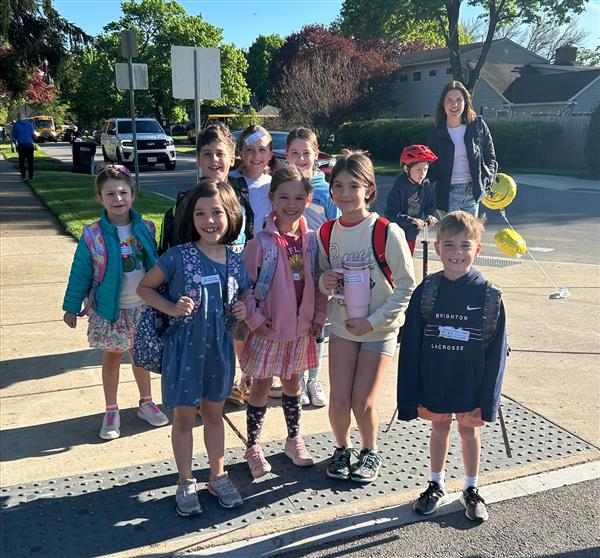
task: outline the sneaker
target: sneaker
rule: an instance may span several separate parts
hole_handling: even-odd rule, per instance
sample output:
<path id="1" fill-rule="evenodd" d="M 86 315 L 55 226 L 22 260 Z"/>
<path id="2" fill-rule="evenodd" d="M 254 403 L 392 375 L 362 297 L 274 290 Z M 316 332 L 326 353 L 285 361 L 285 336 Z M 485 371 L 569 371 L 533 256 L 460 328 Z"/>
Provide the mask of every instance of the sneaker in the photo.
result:
<path id="1" fill-rule="evenodd" d="M 208 492 L 212 495 L 218 498 L 219 504 L 223 507 L 229 509 L 242 505 L 243 500 L 238 490 L 233 484 L 226 473 L 224 473 L 208 483 Z"/>
<path id="2" fill-rule="evenodd" d="M 326 469 L 326 473 L 328 477 L 344 480 L 349 480 L 351 475 L 351 457 L 354 452 L 351 448 L 346 448 L 342 447 L 340 448 L 336 447 L 333 455 Z"/>
<path id="3" fill-rule="evenodd" d="M 274 376 L 272 380 L 272 385 L 268 394 L 269 397 L 274 398 L 281 398 L 282 396 L 283 390 L 280 378 L 275 376 Z"/>
<path id="4" fill-rule="evenodd" d="M 234 384 L 230 394 L 227 398 L 227 402 L 231 403 L 237 406 L 244 406 L 246 403 L 245 392 L 243 388 L 236 384 Z"/>
<path id="5" fill-rule="evenodd" d="M 438 506 L 444 503 L 447 498 L 447 492 L 435 481 L 428 481 L 428 488 L 420 494 L 418 499 L 413 504 L 413 510 L 421 514 L 428 515 L 433 513 L 437 510 Z"/>
<path id="6" fill-rule="evenodd" d="M 244 454 L 244 458 L 247 462 L 249 466 L 251 474 L 254 479 L 262 477 L 271 471 L 271 466 L 265 458 L 262 448 L 259 444 L 249 447 Z"/>
<path id="7" fill-rule="evenodd" d="M 318 380 L 309 380 L 307 384 L 307 389 L 308 395 L 313 406 L 318 407 L 322 407 L 327 405 L 328 399 L 323 387 L 322 383 Z"/>
<path id="8" fill-rule="evenodd" d="M 310 455 L 301 436 L 295 436 L 297 437 L 287 439 L 285 445 L 284 452 L 287 457 L 290 458 L 295 465 L 301 467 L 306 467 L 314 465 L 314 461 Z"/>
<path id="9" fill-rule="evenodd" d="M 182 485 L 178 485 L 175 498 L 176 502 L 176 510 L 177 514 L 183 517 L 186 517 L 198 515 L 202 513 L 202 508 L 198 499 L 196 483 L 195 479 L 188 479 Z"/>
<path id="10" fill-rule="evenodd" d="M 111 440 L 120 437 L 120 415 L 118 411 L 111 411 L 105 413 L 99 437 L 105 440 Z"/>
<path id="11" fill-rule="evenodd" d="M 311 401 L 307 392 L 307 388 L 305 380 L 303 376 L 301 376 L 300 379 L 300 388 L 301 386 L 300 401 L 301 405 L 304 406 L 310 405 Z"/>
<path id="12" fill-rule="evenodd" d="M 153 401 L 142 403 L 140 403 L 137 414 L 139 418 L 147 422 L 151 425 L 157 427 L 163 426 L 168 424 L 169 420 L 166 416 Z"/>
<path id="13" fill-rule="evenodd" d="M 489 516 L 487 511 L 485 502 L 479 494 L 477 487 L 468 487 L 467 489 L 462 491 L 459 499 L 461 503 L 465 508 L 465 514 L 467 518 L 473 521 L 484 522 L 488 520 Z"/>
<path id="14" fill-rule="evenodd" d="M 377 450 L 361 450 L 357 461 L 352 468 L 350 479 L 356 482 L 368 483 L 377 479 L 379 470 L 383 460 Z"/>

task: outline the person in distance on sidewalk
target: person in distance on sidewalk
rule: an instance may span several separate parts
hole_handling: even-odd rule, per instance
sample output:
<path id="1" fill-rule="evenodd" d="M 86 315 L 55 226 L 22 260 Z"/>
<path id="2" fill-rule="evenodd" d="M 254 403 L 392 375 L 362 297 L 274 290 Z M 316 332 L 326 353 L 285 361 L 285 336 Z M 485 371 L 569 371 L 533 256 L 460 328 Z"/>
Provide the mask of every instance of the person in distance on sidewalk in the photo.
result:
<path id="1" fill-rule="evenodd" d="M 446 215 L 439 223 L 435 248 L 443 266 L 443 271 L 429 276 L 416 289 L 409 304 L 399 356 L 397 392 L 398 418 L 405 421 L 420 418 L 431 421 L 430 448 L 431 479 L 426 489 L 413 504 L 414 511 L 427 515 L 435 512 L 447 497 L 444 480 L 452 418 L 455 413 L 460 435 L 465 477 L 460 499 L 470 520 L 482 522 L 488 520 L 486 505 L 477 488 L 480 459 L 480 428 L 486 423 L 495 422 L 498 411 L 508 346 L 506 334 L 504 309 L 499 290 L 488 282 L 472 265 L 481 248 L 483 225 L 477 218 L 464 211 L 455 211 Z"/>

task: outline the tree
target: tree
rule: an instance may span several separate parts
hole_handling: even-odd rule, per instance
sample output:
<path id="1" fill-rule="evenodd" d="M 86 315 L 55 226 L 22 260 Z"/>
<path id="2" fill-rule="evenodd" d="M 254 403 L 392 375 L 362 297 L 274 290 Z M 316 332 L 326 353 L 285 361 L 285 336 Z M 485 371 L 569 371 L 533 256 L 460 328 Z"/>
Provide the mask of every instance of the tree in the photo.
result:
<path id="1" fill-rule="evenodd" d="M 394 81 L 389 77 L 399 67 L 396 61 L 399 51 L 397 42 L 380 39 L 360 42 L 336 34 L 319 25 L 311 25 L 288 37 L 285 43 L 274 56 L 269 69 L 273 76 L 277 78 L 275 92 L 283 117 L 297 124 L 308 124 L 316 129 L 322 142 L 326 142 L 332 132 L 346 119 L 370 116 L 376 108 L 380 110 L 392 96 L 388 94 Z"/>
<path id="2" fill-rule="evenodd" d="M 576 62 L 577 65 L 594 66 L 600 66 L 600 46 L 598 46 L 594 49 L 580 48 L 579 47 L 577 55 Z"/>
<path id="3" fill-rule="evenodd" d="M 179 3 L 169 0 L 127 0 L 122 5 L 123 15 L 119 20 L 106 25 L 102 34 L 98 37 L 94 48 L 83 48 L 74 52 L 75 67 L 65 68 L 65 80 L 76 87 L 68 93 L 61 83 L 61 91 L 67 95 L 74 110 L 84 122 L 92 124 L 102 118 L 128 114 L 127 96 L 115 88 L 114 64 L 123 61 L 120 46 L 120 31 L 124 29 L 135 29 L 138 37 L 138 56 L 134 61 L 148 64 L 149 91 L 136 91 L 136 110 L 139 114 L 152 115 L 160 121 L 178 121 L 192 106 L 191 102 L 174 99 L 172 95 L 171 60 L 171 45 L 199 46 L 221 48 L 221 100 L 205 101 L 207 106 L 240 106 L 249 102 L 249 92 L 244 77 L 247 65 L 244 54 L 232 45 L 222 44 L 222 30 L 207 23 L 201 17 L 188 15 Z"/>
<path id="4" fill-rule="evenodd" d="M 482 18 L 487 26 L 480 55 L 474 68 L 468 72 L 468 78 L 464 74 L 459 47 L 460 43 L 460 11 L 462 0 L 380 0 L 375 11 L 371 3 L 358 0 L 345 0 L 342 10 L 343 15 L 346 4 L 353 6 L 355 20 L 359 20 L 358 13 L 368 18 L 377 18 L 376 22 L 392 17 L 412 17 L 419 21 L 435 21 L 449 53 L 450 62 L 454 79 L 463 83 L 472 92 L 488 55 L 497 28 L 519 22 L 527 24 L 538 21 L 543 17 L 553 21 L 569 22 L 571 14 L 580 14 L 588 0 L 467 0 L 470 5 L 480 7 L 483 11 Z M 376 16 L 371 14 L 380 11 Z"/>
<path id="5" fill-rule="evenodd" d="M 269 64 L 273 56 L 284 43 L 284 39 L 280 36 L 276 34 L 265 36 L 260 34 L 250 47 L 247 55 L 248 67 L 246 78 L 248 85 L 256 97 L 257 106 L 261 107 L 267 104 L 273 104 L 274 101 L 268 90 L 268 72 Z"/>
<path id="6" fill-rule="evenodd" d="M 67 47 L 87 43 L 92 39 L 81 29 L 60 16 L 53 7 L 50 0 L 4 0 L 0 4 L 0 87 L 11 97 L 21 97 L 28 88 L 31 77 L 38 69 L 42 70 L 47 80 L 54 78 L 58 67 L 67 54 Z"/>

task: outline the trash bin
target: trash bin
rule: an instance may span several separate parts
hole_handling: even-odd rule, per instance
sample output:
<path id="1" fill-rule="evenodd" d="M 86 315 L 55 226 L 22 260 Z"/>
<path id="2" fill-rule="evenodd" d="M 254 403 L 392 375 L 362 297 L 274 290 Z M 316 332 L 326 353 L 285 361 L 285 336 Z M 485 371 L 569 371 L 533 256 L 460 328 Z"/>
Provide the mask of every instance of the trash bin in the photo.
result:
<path id="1" fill-rule="evenodd" d="M 72 145 L 72 160 L 73 164 L 72 168 L 72 172 L 90 174 L 94 174 L 95 170 L 95 162 L 96 142 L 91 142 L 75 141 Z"/>

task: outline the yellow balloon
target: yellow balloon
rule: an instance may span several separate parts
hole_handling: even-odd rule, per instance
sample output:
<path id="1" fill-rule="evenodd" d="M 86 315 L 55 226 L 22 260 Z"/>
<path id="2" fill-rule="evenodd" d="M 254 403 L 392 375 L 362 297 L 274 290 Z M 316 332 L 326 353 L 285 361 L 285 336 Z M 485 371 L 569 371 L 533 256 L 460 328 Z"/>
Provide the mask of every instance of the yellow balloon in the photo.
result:
<path id="1" fill-rule="evenodd" d="M 517 186 L 514 180 L 508 175 L 502 173 L 498 173 L 491 184 L 494 192 L 493 197 L 488 194 L 482 199 L 481 203 L 491 209 L 495 209 L 499 210 L 503 209 L 513 201 L 517 192 Z"/>
<path id="2" fill-rule="evenodd" d="M 520 257 L 526 253 L 526 243 L 523 237 L 515 231 L 509 228 L 504 228 L 496 233 L 495 238 L 496 245 L 501 252 L 510 257 Z"/>

